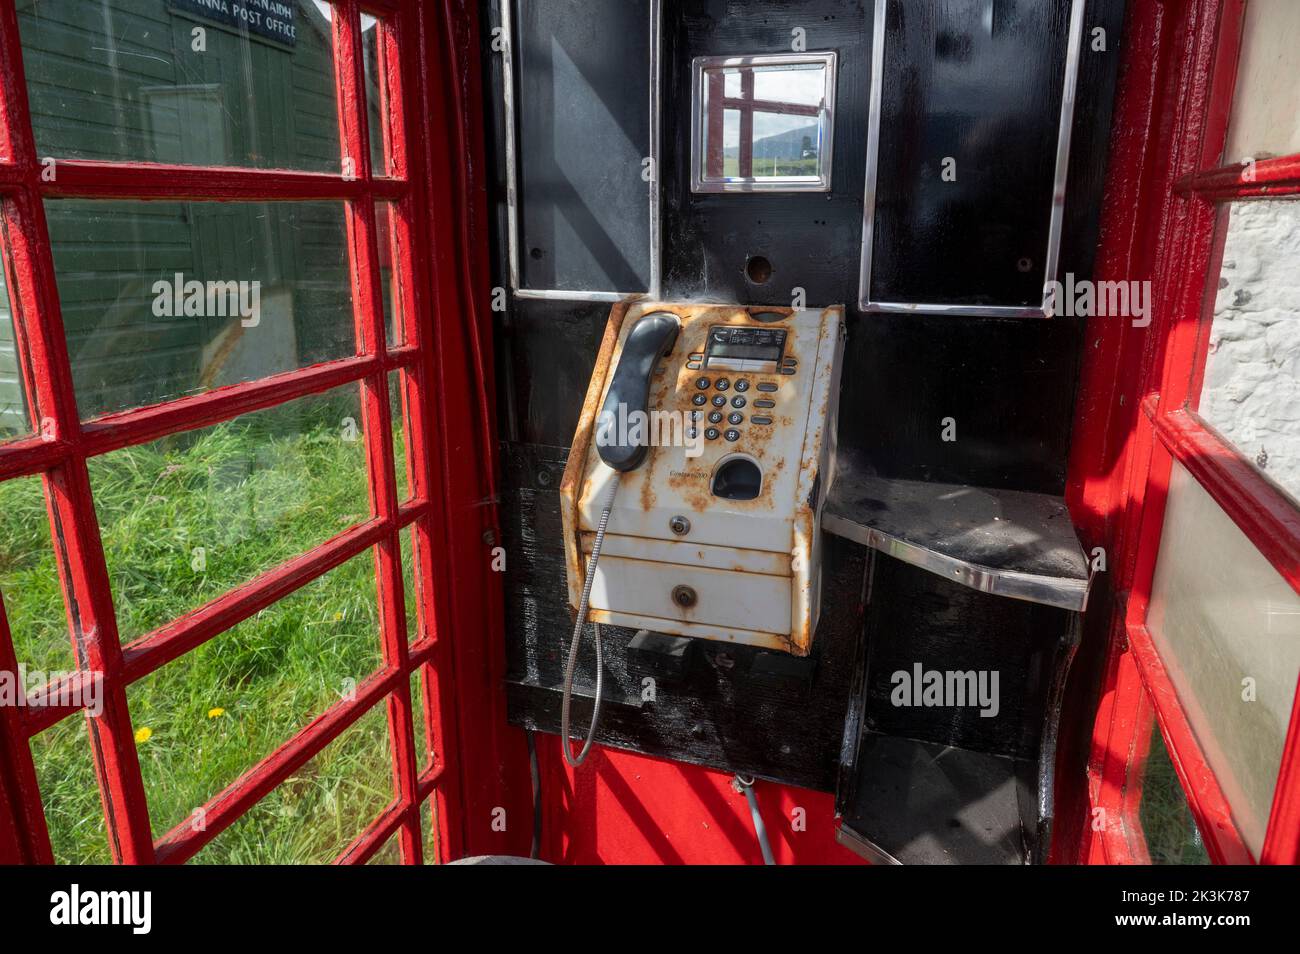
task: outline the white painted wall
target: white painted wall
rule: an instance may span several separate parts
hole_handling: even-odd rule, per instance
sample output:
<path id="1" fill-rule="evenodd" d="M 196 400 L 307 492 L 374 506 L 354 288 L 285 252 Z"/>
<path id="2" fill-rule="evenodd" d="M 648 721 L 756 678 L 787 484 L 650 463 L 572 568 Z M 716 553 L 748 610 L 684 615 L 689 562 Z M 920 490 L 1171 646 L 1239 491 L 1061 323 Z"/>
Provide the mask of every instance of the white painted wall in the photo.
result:
<path id="1" fill-rule="evenodd" d="M 1233 203 L 1217 293 L 1200 413 L 1270 476 L 1300 500 L 1300 200 L 1264 200 Z"/>

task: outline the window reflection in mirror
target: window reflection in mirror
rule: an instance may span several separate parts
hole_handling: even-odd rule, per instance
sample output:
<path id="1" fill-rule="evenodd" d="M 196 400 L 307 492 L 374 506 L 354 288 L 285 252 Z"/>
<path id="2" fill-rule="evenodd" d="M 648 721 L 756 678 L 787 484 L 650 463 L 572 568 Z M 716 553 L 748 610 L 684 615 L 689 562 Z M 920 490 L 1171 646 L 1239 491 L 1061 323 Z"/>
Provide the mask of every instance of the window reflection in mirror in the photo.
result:
<path id="1" fill-rule="evenodd" d="M 836 60 L 834 53 L 763 56 L 697 58 L 693 64 L 693 192 L 757 191 L 829 191 L 831 179 L 832 137 Z"/>

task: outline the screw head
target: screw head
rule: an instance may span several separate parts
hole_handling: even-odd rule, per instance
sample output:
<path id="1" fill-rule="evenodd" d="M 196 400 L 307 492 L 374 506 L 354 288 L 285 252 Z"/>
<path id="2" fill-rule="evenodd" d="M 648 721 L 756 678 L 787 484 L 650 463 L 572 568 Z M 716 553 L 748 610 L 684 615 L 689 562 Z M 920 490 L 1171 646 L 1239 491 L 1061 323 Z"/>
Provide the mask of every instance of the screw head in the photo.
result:
<path id="1" fill-rule="evenodd" d="M 678 606 L 684 609 L 688 609 L 696 605 L 698 598 L 696 592 L 692 587 L 684 585 L 678 585 L 672 590 L 671 597 L 673 602 Z"/>

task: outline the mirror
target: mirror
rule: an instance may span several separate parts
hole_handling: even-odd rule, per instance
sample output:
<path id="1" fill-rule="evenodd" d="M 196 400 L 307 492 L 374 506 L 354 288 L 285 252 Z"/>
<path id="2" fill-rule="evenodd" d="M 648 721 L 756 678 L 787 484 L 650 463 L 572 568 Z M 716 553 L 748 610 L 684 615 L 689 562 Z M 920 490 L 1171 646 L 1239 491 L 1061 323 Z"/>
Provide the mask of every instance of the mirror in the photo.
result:
<path id="1" fill-rule="evenodd" d="M 692 192 L 829 191 L 831 182 L 833 117 L 836 67 L 836 53 L 795 54 L 742 57 L 703 57 L 693 60 Z"/>

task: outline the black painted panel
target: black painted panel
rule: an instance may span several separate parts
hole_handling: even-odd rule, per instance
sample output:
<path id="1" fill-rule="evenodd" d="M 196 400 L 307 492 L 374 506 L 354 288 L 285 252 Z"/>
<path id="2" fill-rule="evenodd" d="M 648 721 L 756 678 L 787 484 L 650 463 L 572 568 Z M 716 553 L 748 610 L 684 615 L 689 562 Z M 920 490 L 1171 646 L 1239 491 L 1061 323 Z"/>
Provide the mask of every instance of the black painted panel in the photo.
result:
<path id="1" fill-rule="evenodd" d="M 517 55 L 519 190 L 520 277 L 523 288 L 598 291 L 641 292 L 650 288 L 649 186 L 642 176 L 642 160 L 649 156 L 650 38 L 649 0 L 525 0 L 515 6 L 514 32 Z"/>
<path id="2" fill-rule="evenodd" d="M 1042 300 L 1071 0 L 910 0 L 889 3 L 886 27 L 880 139 L 871 282 L 871 301 L 919 303 L 1039 306 Z M 946 180 L 944 162 L 955 159 L 954 168 Z"/>
<path id="3" fill-rule="evenodd" d="M 804 3 L 773 0 L 685 0 L 666 3 L 664 34 L 664 296 L 670 299 L 698 299 L 749 304 L 791 305 L 793 288 L 804 288 L 808 305 L 856 302 L 861 236 L 866 130 L 865 96 L 869 78 L 870 12 L 861 0 L 820 0 Z M 833 139 L 833 179 L 830 193 L 761 194 L 691 194 L 690 185 L 691 60 L 696 56 L 789 53 L 795 27 L 804 28 L 808 52 L 836 51 L 839 55 Z M 767 257 L 773 266 L 772 277 L 762 286 L 747 280 L 746 263 L 753 254 Z"/>

